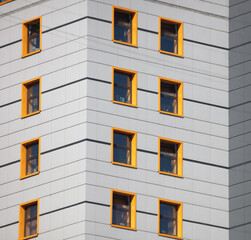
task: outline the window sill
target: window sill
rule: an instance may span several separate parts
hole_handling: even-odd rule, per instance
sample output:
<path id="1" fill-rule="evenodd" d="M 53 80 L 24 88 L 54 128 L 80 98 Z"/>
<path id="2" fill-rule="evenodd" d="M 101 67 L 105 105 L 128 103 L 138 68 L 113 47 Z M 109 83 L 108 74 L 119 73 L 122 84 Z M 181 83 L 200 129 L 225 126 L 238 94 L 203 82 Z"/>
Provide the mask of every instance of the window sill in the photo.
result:
<path id="1" fill-rule="evenodd" d="M 30 236 L 18 238 L 21 240 L 25 240 L 31 238 L 33 238 L 38 236 L 38 232 L 37 234 L 30 235 Z"/>
<path id="2" fill-rule="evenodd" d="M 21 118 L 25 118 L 39 113 L 42 111 L 40 110 L 37 111 L 26 115 L 21 115 Z"/>
<path id="3" fill-rule="evenodd" d="M 137 166 L 135 165 L 131 165 L 117 162 L 112 161 L 112 164 L 119 165 L 132 168 L 137 168 Z"/>
<path id="4" fill-rule="evenodd" d="M 22 56 L 20 57 L 24 58 L 37 53 L 41 52 L 41 49 L 38 50 L 30 53 L 22 54 Z"/>
<path id="5" fill-rule="evenodd" d="M 161 175 L 162 174 L 168 175 L 176 177 L 183 178 L 183 175 L 181 174 L 175 174 L 167 172 L 161 171 L 160 170 L 158 171 Z"/>
<path id="6" fill-rule="evenodd" d="M 120 44 L 126 45 L 134 47 L 138 47 L 138 45 L 136 44 L 129 43 L 116 40 L 113 39 L 113 42 Z"/>
<path id="7" fill-rule="evenodd" d="M 135 105 L 136 104 L 131 104 L 117 101 L 113 100 L 111 101 L 114 103 L 123 105 L 137 108 L 137 104 Z"/>
<path id="8" fill-rule="evenodd" d="M 179 57 L 184 58 L 184 55 L 182 54 L 178 54 L 174 53 L 161 50 L 158 51 L 161 53 L 171 55 Z"/>
<path id="9" fill-rule="evenodd" d="M 181 237 L 172 235 L 160 233 L 158 233 L 158 235 L 172 238 L 179 239 L 184 239 Z"/>
<path id="10" fill-rule="evenodd" d="M 19 177 L 21 178 L 19 179 L 23 179 L 31 177 L 40 173 L 40 171 L 38 171 L 37 172 L 27 175 Z"/>
<path id="11" fill-rule="evenodd" d="M 178 114 L 164 111 L 160 110 L 159 111 L 159 112 L 165 114 L 179 117 L 184 117 L 183 114 Z"/>
<path id="12" fill-rule="evenodd" d="M 124 229 L 136 231 L 136 228 L 128 227 L 123 226 L 119 225 L 111 224 L 112 227 L 123 228 Z"/>

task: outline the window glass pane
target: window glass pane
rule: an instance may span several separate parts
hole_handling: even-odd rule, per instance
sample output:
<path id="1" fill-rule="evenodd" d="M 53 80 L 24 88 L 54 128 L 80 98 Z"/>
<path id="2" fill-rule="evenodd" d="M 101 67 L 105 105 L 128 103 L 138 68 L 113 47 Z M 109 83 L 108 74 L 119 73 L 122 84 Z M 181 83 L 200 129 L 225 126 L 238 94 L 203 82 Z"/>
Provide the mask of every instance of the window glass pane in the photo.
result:
<path id="1" fill-rule="evenodd" d="M 131 165 L 131 143 L 132 137 L 131 135 L 127 135 L 122 133 L 114 132 L 114 137 L 113 156 L 113 161 L 115 162 L 127 164 Z"/>
<path id="2" fill-rule="evenodd" d="M 175 174 L 177 174 L 177 144 L 161 141 L 160 152 L 160 171 L 167 172 Z"/>
<path id="3" fill-rule="evenodd" d="M 38 171 L 38 143 L 33 143 L 35 144 L 31 144 L 27 145 L 26 150 L 26 175 L 28 175 L 34 173 Z"/>
<path id="4" fill-rule="evenodd" d="M 177 115 L 178 110 L 177 105 L 178 101 L 177 96 L 178 87 L 177 84 L 174 84 L 162 81 L 161 84 L 161 111 L 171 112 L 172 113 L 176 113 Z"/>
<path id="5" fill-rule="evenodd" d="M 117 101 L 131 104 L 132 100 L 132 76 L 133 75 L 120 72 L 115 71 L 114 74 L 114 100 Z"/>
<path id="6" fill-rule="evenodd" d="M 161 23 L 161 50 L 173 53 L 178 53 L 178 25 L 176 24 L 171 23 L 163 21 Z"/>
<path id="7" fill-rule="evenodd" d="M 172 235 L 177 235 L 177 206 L 164 203 L 161 202 L 160 205 L 160 217 L 159 222 L 160 220 L 159 229 L 160 233 Z"/>
<path id="8" fill-rule="evenodd" d="M 40 49 L 40 22 L 38 21 L 34 21 L 36 22 L 29 23 L 27 27 L 28 29 L 28 36 L 27 40 L 28 40 L 27 52 L 30 53 L 36 51 Z"/>
<path id="9" fill-rule="evenodd" d="M 131 226 L 131 198 L 130 196 L 115 194 L 113 196 L 113 208 L 112 223 L 117 225 L 129 227 Z"/>
<path id="10" fill-rule="evenodd" d="M 120 41 L 130 43 L 132 43 L 132 14 L 130 13 L 115 11 L 115 15 L 114 30 L 114 39 Z"/>
<path id="11" fill-rule="evenodd" d="M 38 111 L 39 109 L 39 82 L 35 83 L 34 83 L 27 86 L 27 114 Z"/>
<path id="12" fill-rule="evenodd" d="M 25 222 L 24 237 L 36 234 L 37 232 L 37 204 L 29 206 L 28 205 L 25 209 Z"/>

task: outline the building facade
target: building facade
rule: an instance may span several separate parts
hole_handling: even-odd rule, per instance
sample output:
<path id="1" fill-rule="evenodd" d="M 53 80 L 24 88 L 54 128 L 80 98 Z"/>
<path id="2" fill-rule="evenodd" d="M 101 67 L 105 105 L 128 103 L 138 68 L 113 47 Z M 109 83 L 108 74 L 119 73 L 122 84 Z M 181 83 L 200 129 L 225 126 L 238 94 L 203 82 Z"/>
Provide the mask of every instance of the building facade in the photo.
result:
<path id="1" fill-rule="evenodd" d="M 32 0 L 1 0 L 0 5 L 0 240 L 27 239 L 65 240 L 92 239 L 124 239 L 251 240 L 250 173 L 250 81 L 250 17 L 251 1 L 235 0 L 197 0 L 185 1 L 163 0 Z"/>

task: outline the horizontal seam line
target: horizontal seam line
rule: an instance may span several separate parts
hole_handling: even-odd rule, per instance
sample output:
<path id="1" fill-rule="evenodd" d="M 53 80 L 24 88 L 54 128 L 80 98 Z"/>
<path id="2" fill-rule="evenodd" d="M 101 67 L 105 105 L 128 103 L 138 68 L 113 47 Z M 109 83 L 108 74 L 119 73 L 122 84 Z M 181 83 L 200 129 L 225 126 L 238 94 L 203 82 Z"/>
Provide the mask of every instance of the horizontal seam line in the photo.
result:
<path id="1" fill-rule="evenodd" d="M 57 209 L 41 214 L 40 215 L 40 216 L 44 216 L 52 213 L 66 209 L 77 206 L 83 204 L 87 203 L 97 205 L 106 207 L 110 207 L 110 205 L 108 204 L 99 203 L 90 201 L 82 201 L 68 206 Z M 211 224 L 208 224 L 200 222 L 193 221 L 185 219 L 181 219 L 184 221 L 199 224 L 208 226 L 213 227 L 220 228 L 228 230 L 229 228 L 224 227 Z M 136 210 L 137 213 L 141 213 L 150 215 L 157 216 L 157 214 L 156 213 L 152 213 L 138 210 Z"/>
<path id="2" fill-rule="evenodd" d="M 212 47 L 224 50 L 231 50 L 228 48 L 226 48 L 215 45 L 205 43 L 196 41 L 195 40 L 185 39 L 186 38 L 182 39 L 185 41 L 194 43 L 207 46 L 210 47 Z"/>
<path id="3" fill-rule="evenodd" d="M 137 147 L 137 151 L 143 152 L 156 155 L 159 153 L 151 151 L 150 151 L 142 149 L 138 149 Z"/>
<path id="4" fill-rule="evenodd" d="M 192 102 L 206 105 L 214 107 L 216 107 L 228 110 L 230 109 L 227 107 L 222 106 L 214 104 L 212 104 L 208 103 L 195 100 L 184 98 L 182 99 L 188 101 Z"/>
<path id="5" fill-rule="evenodd" d="M 1 46 L 0 45 L 0 49 L 11 45 L 14 44 L 15 44 L 22 41 L 21 39 L 14 41 Z"/>
<path id="6" fill-rule="evenodd" d="M 85 16 L 85 17 L 80 18 L 66 23 L 55 27 L 50 29 L 45 30 L 41 33 L 44 34 L 60 28 L 86 19 L 90 19 L 104 22 L 108 23 L 112 23 L 111 21 L 103 19 L 93 17 L 89 16 Z M 207 46 L 212 47 L 218 48 L 224 50 L 228 50 L 230 49 L 226 48 L 215 45 L 205 43 L 192 40 L 186 39 L 185 38 L 182 40 L 186 41 L 203 45 Z M 20 39 L 15 41 L 14 41 L 10 43 L 0 46 L 0 48 L 4 48 L 5 47 L 19 42 L 23 40 Z M 138 28 L 138 30 L 147 32 L 155 34 L 158 34 L 158 32 L 153 31 L 141 28 Z"/>
<path id="7" fill-rule="evenodd" d="M 230 230 L 240 227 L 251 224 L 251 222 L 247 222 L 247 223 L 240 224 L 235 226 L 233 226 L 229 228 Z"/>
<path id="8" fill-rule="evenodd" d="M 41 152 L 41 155 L 45 154 L 62 149 L 77 144 L 87 141 L 88 142 L 100 143 L 101 144 L 110 145 L 112 144 L 107 142 L 91 139 L 86 138 L 81 140 L 67 144 L 53 149 L 51 149 L 47 151 Z M 230 168 L 223 166 L 209 163 L 197 161 L 198 160 L 193 160 L 185 158 L 183 158 L 183 161 L 187 161 L 196 163 L 206 165 L 208 165 L 221 168 L 228 169 Z M 143 152 L 156 155 L 159 153 L 151 151 L 150 151 L 137 148 L 137 151 L 142 152 Z M 0 168 L 3 167 L 20 162 L 20 160 L 17 160 L 10 163 L 5 164 L 0 166 Z"/>
<path id="9" fill-rule="evenodd" d="M 227 230 L 229 230 L 229 228 L 221 226 L 217 226 L 217 225 L 210 224 L 199 222 L 194 221 L 186 219 L 183 219 L 183 221 L 193 223 L 207 226 L 219 228 Z"/>
<path id="10" fill-rule="evenodd" d="M 41 155 L 49 153 L 55 151 L 60 150 L 60 149 L 68 147 L 76 144 L 81 143 L 86 141 L 99 143 L 103 144 L 110 145 L 110 143 L 105 142 L 92 139 L 84 138 L 86 139 L 84 139 L 71 143 L 55 148 L 41 153 Z"/>
<path id="11" fill-rule="evenodd" d="M 20 223 L 18 222 L 20 221 L 15 221 L 17 222 L 13 222 L 5 225 L 0 226 L 0 228 L 2 228 L 6 227 L 16 224 Z"/>
<path id="12" fill-rule="evenodd" d="M 185 161 L 192 162 L 200 164 L 207 165 L 220 168 L 229 169 L 229 167 L 219 165 L 205 162 L 202 162 L 195 160 L 184 158 L 183 157 L 183 161 Z"/>
<path id="13" fill-rule="evenodd" d="M 111 84 L 111 82 L 105 80 L 94 78 L 86 77 L 61 85 L 44 91 L 42 91 L 42 95 L 43 94 L 59 89 L 76 83 L 87 80 L 91 80 L 104 83 Z M 192 102 L 200 104 L 208 105 L 209 106 L 216 107 L 228 110 L 231 109 L 223 106 L 212 104 L 195 100 L 184 98 L 183 99 L 183 100 Z M 155 92 L 150 90 L 139 88 L 136 89 L 139 91 L 141 91 L 150 93 L 154 94 L 158 94 L 158 92 Z M 5 104 L 0 106 L 0 108 L 5 107 L 9 105 L 17 103 L 21 101 L 21 99 Z"/>
<path id="14" fill-rule="evenodd" d="M 12 162 L 1 165 L 0 164 L 0 168 L 8 166 L 16 163 L 20 162 L 20 160 L 15 160 L 17 161 L 12 161 Z"/>
<path id="15" fill-rule="evenodd" d="M 155 213 L 145 212 L 147 211 L 136 210 L 137 213 L 147 214 L 148 215 L 157 216 L 157 214 Z"/>
<path id="16" fill-rule="evenodd" d="M 17 103 L 21 101 L 21 99 L 19 99 L 14 101 L 1 105 L 0 108 L 5 107 L 9 105 Z"/>
<path id="17" fill-rule="evenodd" d="M 41 214 L 39 215 L 42 216 L 43 216 L 56 212 L 66 209 L 77 206 L 83 204 L 87 203 L 103 206 L 109 207 L 111 206 L 106 204 L 100 203 L 99 203 L 88 201 L 83 201 L 67 206 L 57 209 Z"/>
<path id="18" fill-rule="evenodd" d="M 233 168 L 245 165 L 251 163 L 251 160 L 243 163 L 241 163 L 234 165 L 230 166 L 230 169 L 234 169 Z"/>

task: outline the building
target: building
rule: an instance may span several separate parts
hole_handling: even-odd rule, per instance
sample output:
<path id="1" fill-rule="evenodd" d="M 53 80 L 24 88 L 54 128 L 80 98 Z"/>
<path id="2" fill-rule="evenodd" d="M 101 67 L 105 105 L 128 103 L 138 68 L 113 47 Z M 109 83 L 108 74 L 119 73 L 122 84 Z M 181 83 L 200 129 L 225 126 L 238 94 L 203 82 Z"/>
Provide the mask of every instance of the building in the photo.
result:
<path id="1" fill-rule="evenodd" d="M 59 6 L 59 0 L 0 0 L 0 236 L 1 240 L 28 239 L 48 240 L 75 239 L 173 239 L 196 240 L 251 240 L 251 162 L 250 158 L 251 140 L 250 134 L 251 112 L 250 56 L 251 2 L 247 0 L 195 0 L 187 1 L 165 0 L 61 0 Z"/>

